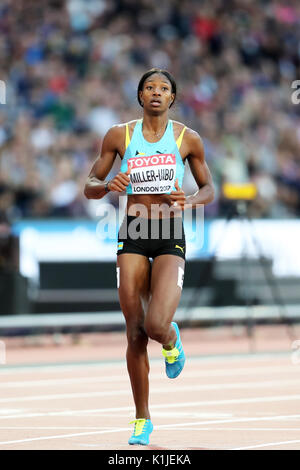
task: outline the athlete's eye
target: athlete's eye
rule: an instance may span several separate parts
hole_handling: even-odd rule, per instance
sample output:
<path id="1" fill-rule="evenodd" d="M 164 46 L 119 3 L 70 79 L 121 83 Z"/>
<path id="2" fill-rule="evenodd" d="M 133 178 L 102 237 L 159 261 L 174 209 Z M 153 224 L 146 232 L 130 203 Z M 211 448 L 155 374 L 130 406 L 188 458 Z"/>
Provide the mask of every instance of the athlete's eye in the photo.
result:
<path id="1" fill-rule="evenodd" d="M 168 90 L 168 88 L 166 87 L 161 88 L 165 91 L 166 90 Z"/>
<path id="2" fill-rule="evenodd" d="M 152 89 L 152 86 L 147 86 L 146 89 Z"/>

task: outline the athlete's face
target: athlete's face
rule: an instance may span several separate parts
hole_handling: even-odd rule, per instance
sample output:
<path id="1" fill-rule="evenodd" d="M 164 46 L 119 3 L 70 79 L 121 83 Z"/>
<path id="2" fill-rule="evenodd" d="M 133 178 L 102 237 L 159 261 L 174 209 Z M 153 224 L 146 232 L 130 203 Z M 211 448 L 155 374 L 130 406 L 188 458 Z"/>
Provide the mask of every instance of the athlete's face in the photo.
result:
<path id="1" fill-rule="evenodd" d="M 170 106 L 175 99 L 175 95 L 172 91 L 172 87 L 170 82 L 164 75 L 158 74 L 152 74 L 149 78 L 145 80 L 144 84 L 143 89 L 140 93 L 140 99 L 143 105 L 144 109 L 149 110 L 153 112 L 160 113 L 166 111 Z"/>

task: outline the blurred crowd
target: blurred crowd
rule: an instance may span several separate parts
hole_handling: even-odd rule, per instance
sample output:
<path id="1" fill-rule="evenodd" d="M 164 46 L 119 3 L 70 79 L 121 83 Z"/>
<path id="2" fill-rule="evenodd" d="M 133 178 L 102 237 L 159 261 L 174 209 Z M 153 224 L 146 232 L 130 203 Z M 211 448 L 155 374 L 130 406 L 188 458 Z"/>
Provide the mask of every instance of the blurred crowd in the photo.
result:
<path id="1" fill-rule="evenodd" d="M 203 139 L 207 162 L 212 173 L 216 189 L 216 200 L 206 208 L 207 217 L 223 217 L 227 206 L 222 194 L 222 182 L 227 181 L 239 183 L 251 180 L 258 186 L 258 196 L 250 209 L 255 217 L 294 217 L 300 214 L 300 105 L 292 102 L 292 82 L 300 78 L 300 2 L 292 0 L 40 0 L 0 0 L 0 79 L 6 83 L 6 104 L 0 104 L 0 223 L 27 217 L 95 217 L 95 201 L 85 200 L 83 188 L 90 169 L 100 150 L 103 136 L 112 125 L 141 117 L 141 109 L 136 100 L 137 85 L 143 73 L 153 66 L 168 69 L 174 76 L 178 85 L 177 103 L 171 110 L 171 118 L 181 121 L 198 132 Z M 191 194 L 198 188 L 187 165 L 184 183 L 185 194 Z M 118 195 L 110 192 L 105 199 L 118 206 Z M 118 156 L 108 178 L 119 172 L 120 160 Z"/>

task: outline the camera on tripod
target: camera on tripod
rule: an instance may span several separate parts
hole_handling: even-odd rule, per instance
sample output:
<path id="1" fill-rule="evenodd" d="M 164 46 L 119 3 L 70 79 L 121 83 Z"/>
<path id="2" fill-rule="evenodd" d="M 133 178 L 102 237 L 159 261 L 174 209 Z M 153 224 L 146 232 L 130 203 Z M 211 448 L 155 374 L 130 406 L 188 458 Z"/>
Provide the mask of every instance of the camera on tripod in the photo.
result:
<path id="1" fill-rule="evenodd" d="M 256 197 L 258 193 L 257 188 L 255 184 L 251 182 L 239 183 L 225 182 L 222 186 L 222 195 L 225 202 L 225 209 L 227 213 L 227 220 L 231 219 L 234 217 L 243 215 L 248 217 L 248 211 L 249 205 Z"/>
<path id="2" fill-rule="evenodd" d="M 223 196 L 227 199 L 235 201 L 250 201 L 255 199 L 257 195 L 257 188 L 255 184 L 251 182 L 244 183 L 238 184 L 229 182 L 225 182 L 222 187 Z"/>

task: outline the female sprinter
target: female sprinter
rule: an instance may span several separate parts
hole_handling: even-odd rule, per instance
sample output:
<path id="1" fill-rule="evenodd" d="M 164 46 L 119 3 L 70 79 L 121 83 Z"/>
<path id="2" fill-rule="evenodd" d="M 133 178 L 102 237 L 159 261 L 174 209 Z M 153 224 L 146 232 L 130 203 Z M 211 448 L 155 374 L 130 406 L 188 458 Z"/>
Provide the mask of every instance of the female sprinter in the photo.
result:
<path id="1" fill-rule="evenodd" d="M 117 282 L 120 305 L 125 318 L 128 343 L 126 357 L 136 411 L 135 427 L 128 444 L 149 445 L 149 436 L 153 429 L 148 406 L 149 390 L 149 364 L 147 350 L 148 337 L 161 344 L 167 376 L 172 379 L 179 375 L 184 365 L 185 357 L 177 324 L 172 320 L 180 300 L 185 262 L 185 239 L 182 218 L 182 211 L 200 204 L 207 204 L 213 200 L 214 193 L 211 175 L 205 160 L 202 140 L 198 134 L 181 123 L 169 119 L 168 112 L 176 97 L 176 83 L 169 72 L 159 69 L 152 69 L 142 76 L 138 86 L 138 101 L 143 110 L 143 118 L 124 124 L 113 126 L 104 137 L 101 154 L 94 164 L 87 180 L 84 191 L 86 198 L 101 199 L 109 191 L 126 192 L 128 196 L 125 216 L 118 233 L 117 266 Z M 181 188 L 187 159 L 199 189 L 194 195 L 186 196 Z M 112 166 L 118 153 L 122 161 L 120 171 L 111 181 L 104 181 Z"/>

